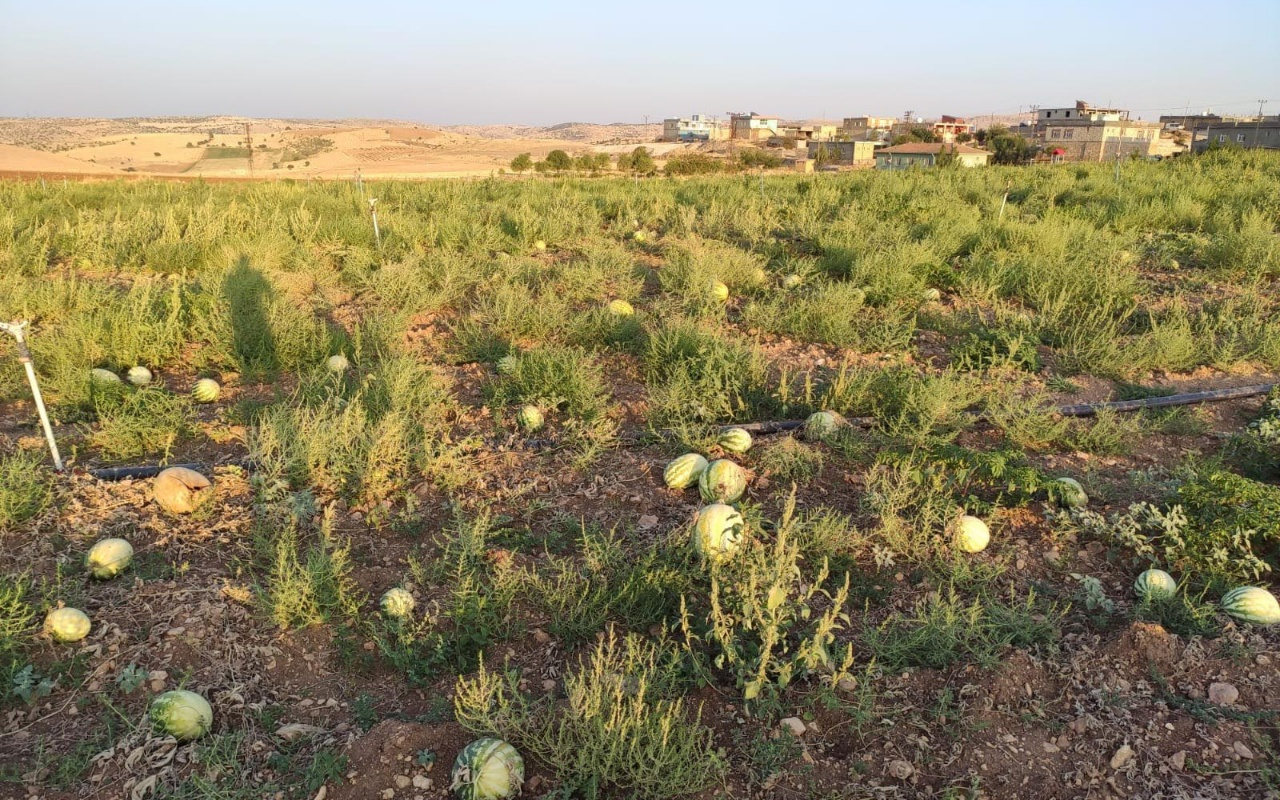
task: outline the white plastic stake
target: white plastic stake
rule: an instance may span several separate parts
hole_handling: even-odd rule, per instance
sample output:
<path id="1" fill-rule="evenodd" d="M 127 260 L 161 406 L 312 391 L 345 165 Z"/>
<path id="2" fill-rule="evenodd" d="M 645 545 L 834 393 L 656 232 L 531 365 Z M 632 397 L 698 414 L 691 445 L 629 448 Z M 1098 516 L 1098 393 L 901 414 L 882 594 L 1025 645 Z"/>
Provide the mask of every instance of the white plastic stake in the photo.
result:
<path id="1" fill-rule="evenodd" d="M 20 361 L 24 366 L 45 435 L 49 446 L 55 469 L 61 473 L 64 468 L 39 387 L 33 366 L 31 355 L 25 339 L 24 329 L 27 325 L 28 321 L 9 323 L 0 323 L 0 331 L 8 333 L 15 338 Z"/>
<path id="2" fill-rule="evenodd" d="M 369 198 L 368 202 L 371 210 L 372 222 L 375 234 L 375 237 L 378 249 L 381 250 L 381 245 L 380 232 L 376 212 L 375 205 L 377 201 L 376 198 Z"/>

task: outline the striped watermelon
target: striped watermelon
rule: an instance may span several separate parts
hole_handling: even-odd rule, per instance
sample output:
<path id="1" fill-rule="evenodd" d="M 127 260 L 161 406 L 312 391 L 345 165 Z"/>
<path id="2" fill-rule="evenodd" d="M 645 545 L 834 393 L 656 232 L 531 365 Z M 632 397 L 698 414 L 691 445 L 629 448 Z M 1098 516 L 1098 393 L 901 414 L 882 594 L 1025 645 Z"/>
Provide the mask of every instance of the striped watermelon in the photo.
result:
<path id="1" fill-rule="evenodd" d="M 1227 592 L 1223 597 L 1221 603 L 1224 611 L 1232 617 L 1255 624 L 1267 625 L 1280 623 L 1280 603 L 1272 593 L 1261 587 L 1240 587 Z"/>
<path id="2" fill-rule="evenodd" d="M 535 405 L 524 405 L 517 413 L 516 421 L 521 428 L 527 431 L 536 431 L 542 428 L 544 423 L 544 418 L 542 413 Z"/>
<path id="3" fill-rule="evenodd" d="M 608 304 L 607 309 L 613 316 L 625 317 L 634 315 L 634 308 L 628 301 L 620 299 L 615 299 Z"/>
<path id="4" fill-rule="evenodd" d="M 1060 477 L 1049 483 L 1047 489 L 1050 499 L 1060 506 L 1066 508 L 1083 508 L 1087 506 L 1089 501 L 1087 494 L 1079 482 L 1069 477 Z"/>
<path id="5" fill-rule="evenodd" d="M 131 562 L 134 552 L 130 542 L 120 538 L 107 538 L 99 541 L 92 546 L 86 556 L 86 567 L 92 576 L 99 579 L 111 579 L 127 568 Z"/>
<path id="6" fill-rule="evenodd" d="M 482 738 L 471 743 L 458 754 L 453 767 L 451 788 L 460 800 L 501 800 L 515 796 L 520 790 L 524 781 L 524 765 L 522 757 L 510 744 L 495 738 Z"/>
<path id="7" fill-rule="evenodd" d="M 702 456 L 695 453 L 689 453 L 678 457 L 670 462 L 664 470 L 663 477 L 665 483 L 669 488 L 681 490 L 689 488 L 695 484 L 708 467 L 708 461 Z"/>
<path id="8" fill-rule="evenodd" d="M 1176 582 L 1170 574 L 1160 569 L 1148 569 L 1139 575 L 1134 584 L 1135 593 L 1141 598 L 1145 599 L 1159 595 L 1171 595 L 1175 593 L 1177 588 Z"/>
<path id="9" fill-rule="evenodd" d="M 517 358 L 514 354 L 509 354 L 500 358 L 496 363 L 495 368 L 498 373 L 504 375 L 510 375 L 514 373 L 518 363 Z"/>
<path id="10" fill-rule="evenodd" d="M 692 535 L 694 549 L 704 560 L 717 561 L 725 559 L 739 548 L 746 529 L 745 522 L 741 514 L 731 506 L 719 503 L 704 506 L 696 515 Z"/>
<path id="11" fill-rule="evenodd" d="M 193 399 L 198 403 L 211 403 L 217 400 L 220 394 L 220 386 L 215 380 L 208 378 L 204 378 L 197 381 L 193 387 L 192 392 Z"/>
<path id="12" fill-rule="evenodd" d="M 820 441 L 833 434 L 844 424 L 844 419 L 839 413 L 832 411 L 820 411 L 810 415 L 806 421 L 804 429 L 806 438 L 816 441 Z"/>
<path id="13" fill-rule="evenodd" d="M 136 386 L 143 386 L 149 384 L 153 379 L 153 374 L 147 367 L 139 365 L 129 369 L 126 376 L 129 383 Z"/>
<path id="14" fill-rule="evenodd" d="M 722 303 L 727 302 L 730 296 L 730 291 L 726 284 L 718 280 L 712 282 L 708 289 L 708 297 L 714 302 Z"/>
<path id="15" fill-rule="evenodd" d="M 699 479 L 699 486 L 702 499 L 707 502 L 732 503 L 742 497 L 746 487 L 746 473 L 739 465 L 726 459 L 721 459 L 710 463 Z"/>
<path id="16" fill-rule="evenodd" d="M 110 370 L 103 368 L 93 368 L 90 373 L 91 382 L 97 384 L 102 385 L 121 384 L 122 382 L 119 376 Z"/>
<path id="17" fill-rule="evenodd" d="M 720 433 L 717 440 L 719 447 L 727 452 L 738 454 L 746 453 L 752 446 L 753 440 L 749 432 L 742 427 L 734 427 L 725 430 Z"/>

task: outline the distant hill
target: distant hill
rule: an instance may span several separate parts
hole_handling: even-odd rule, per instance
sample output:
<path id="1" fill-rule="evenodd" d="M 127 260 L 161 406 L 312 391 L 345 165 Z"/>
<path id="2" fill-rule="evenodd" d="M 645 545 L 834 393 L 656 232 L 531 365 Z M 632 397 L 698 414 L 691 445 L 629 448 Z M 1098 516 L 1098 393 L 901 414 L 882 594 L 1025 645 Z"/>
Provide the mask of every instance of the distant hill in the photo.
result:
<path id="1" fill-rule="evenodd" d="M 641 124 L 619 123 L 602 124 L 577 122 L 568 122 L 550 126 L 531 126 L 514 124 L 496 125 L 466 125 L 446 126 L 446 130 L 464 135 L 495 139 L 550 139 L 591 144 L 625 143 L 629 141 L 644 142 L 655 141 L 660 137 L 663 127 L 659 124 Z"/>

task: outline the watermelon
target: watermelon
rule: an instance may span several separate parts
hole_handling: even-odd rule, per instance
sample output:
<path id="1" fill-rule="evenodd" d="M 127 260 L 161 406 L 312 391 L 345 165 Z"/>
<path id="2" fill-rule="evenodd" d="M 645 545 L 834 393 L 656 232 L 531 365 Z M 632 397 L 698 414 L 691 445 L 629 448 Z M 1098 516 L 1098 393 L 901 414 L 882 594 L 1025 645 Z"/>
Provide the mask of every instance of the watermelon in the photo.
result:
<path id="1" fill-rule="evenodd" d="M 810 415 L 806 421 L 804 428 L 806 438 L 813 440 L 820 441 L 834 434 L 844 423 L 844 419 L 839 413 L 832 411 L 820 411 Z"/>
<path id="2" fill-rule="evenodd" d="M 1231 616 L 1243 621 L 1261 625 L 1268 625 L 1280 623 L 1280 601 L 1269 591 L 1260 587 L 1241 587 L 1231 590 L 1224 595 L 1221 602 L 1224 611 Z"/>
<path id="3" fill-rule="evenodd" d="M 494 738 L 482 738 L 471 743 L 459 753 L 454 763 L 451 776 L 451 788 L 460 800 L 505 800 L 518 794 L 524 782 L 524 761 L 516 749 L 504 741 Z"/>
<path id="4" fill-rule="evenodd" d="M 637 230 L 631 235 L 635 242 L 640 243 L 645 243 L 647 236 L 644 230 Z"/>
<path id="5" fill-rule="evenodd" d="M 202 502 L 212 484 L 205 476 L 198 472 L 184 467 L 171 467 L 160 472 L 153 481 L 152 494 L 158 505 L 168 512 L 177 514 L 190 513 Z"/>
<path id="6" fill-rule="evenodd" d="M 1139 575 L 1134 584 L 1135 593 L 1141 598 L 1145 599 L 1159 595 L 1171 595 L 1175 593 L 1177 588 L 1176 582 L 1170 574 L 1160 569 L 1148 569 Z"/>
<path id="7" fill-rule="evenodd" d="M 1051 500 L 1061 507 L 1066 508 L 1085 508 L 1088 504 L 1088 496 L 1079 482 L 1072 478 L 1066 477 L 1060 477 L 1050 482 L 1046 488 L 1048 494 Z"/>
<path id="8" fill-rule="evenodd" d="M 81 610 L 69 607 L 62 607 L 50 611 L 45 618 L 44 627 L 45 632 L 55 640 L 64 643 L 73 643 L 84 639 L 90 631 L 91 625 L 89 617 Z"/>
<path id="9" fill-rule="evenodd" d="M 534 249 L 538 251 L 545 251 L 547 248 L 547 243 L 543 240 L 538 240 L 534 242 Z"/>
<path id="10" fill-rule="evenodd" d="M 726 459 L 720 459 L 710 463 L 705 471 L 699 476 L 699 485 L 700 493 L 704 501 L 730 503 L 737 501 L 745 493 L 746 483 L 746 473 L 739 465 Z"/>
<path id="11" fill-rule="evenodd" d="M 739 548 L 746 531 L 745 521 L 740 513 L 731 506 L 715 502 L 700 509 L 695 518 L 692 535 L 694 549 L 704 560 L 715 561 L 724 560 Z"/>
<path id="12" fill-rule="evenodd" d="M 100 579 L 111 579 L 128 567 L 133 556 L 133 548 L 129 542 L 120 538 L 108 538 L 96 542 L 86 555 L 86 567 L 93 577 Z"/>
<path id="13" fill-rule="evenodd" d="M 926 302 L 936 302 L 941 300 L 942 296 L 941 291 L 935 288 L 927 288 L 922 294 L 922 299 Z"/>
<path id="14" fill-rule="evenodd" d="M 149 711 L 149 717 L 155 729 L 180 741 L 190 741 L 201 737 L 211 729 L 213 721 L 212 708 L 206 699 L 197 693 L 185 690 L 172 690 L 159 695 L 152 701 Z"/>
<path id="15" fill-rule="evenodd" d="M 153 379 L 153 374 L 147 367 L 138 365 L 133 367 L 128 370 L 126 377 L 129 383 L 136 386 L 143 386 L 151 383 Z"/>
<path id="16" fill-rule="evenodd" d="M 800 275 L 792 273 L 784 277 L 782 285 L 785 290 L 793 290 L 800 287 L 803 283 L 803 280 Z"/>
<path id="17" fill-rule="evenodd" d="M 91 382 L 102 385 L 122 384 L 122 382 L 119 376 L 112 371 L 102 368 L 93 368 L 90 373 Z"/>
<path id="18" fill-rule="evenodd" d="M 607 309 L 612 315 L 620 317 L 626 317 L 634 315 L 634 309 L 632 305 L 625 300 L 619 299 L 615 299 L 608 304 Z"/>
<path id="19" fill-rule="evenodd" d="M 382 595 L 379 605 L 382 613 L 391 618 L 405 618 L 409 616 L 415 607 L 415 600 L 411 593 L 402 588 L 395 587 L 390 589 Z"/>
<path id="20" fill-rule="evenodd" d="M 965 515 L 956 519 L 952 526 L 955 544 L 963 553 L 977 553 L 982 551 L 988 546 L 990 539 L 989 529 L 985 522 L 976 517 Z"/>
<path id="21" fill-rule="evenodd" d="M 670 488 L 680 490 L 687 489 L 695 484 L 708 467 L 708 461 L 698 453 L 687 453 L 671 461 L 664 470 L 663 477 L 665 484 Z"/>
<path id="22" fill-rule="evenodd" d="M 329 357 L 326 362 L 326 367 L 330 372 L 339 373 L 344 373 L 350 368 L 350 362 L 343 354 L 336 354 Z"/>
<path id="23" fill-rule="evenodd" d="M 504 375 L 510 375 L 514 373 L 518 363 L 517 358 L 514 354 L 509 354 L 500 358 L 495 364 L 495 368 L 498 373 Z"/>
<path id="24" fill-rule="evenodd" d="M 215 380 L 208 378 L 204 378 L 197 381 L 192 390 L 192 397 L 196 402 L 205 404 L 212 403 L 218 399 L 221 390 L 219 384 Z"/>
<path id="25" fill-rule="evenodd" d="M 769 279 L 769 273 L 763 268 L 758 268 L 753 275 L 753 279 L 756 284 L 762 285 L 767 283 Z"/>
<path id="26" fill-rule="evenodd" d="M 516 418 L 517 424 L 523 429 L 531 432 L 536 431 L 542 428 L 544 424 L 544 418 L 542 413 L 535 405 L 524 405 L 518 410 Z"/>
<path id="27" fill-rule="evenodd" d="M 733 427 L 725 430 L 720 433 L 717 440 L 719 447 L 727 452 L 738 454 L 745 453 L 751 448 L 753 441 L 749 432 L 741 427 Z"/>
<path id="28" fill-rule="evenodd" d="M 708 297 L 714 302 L 723 303 L 728 301 L 730 294 L 729 288 L 722 282 L 717 280 L 712 282 L 708 289 Z"/>

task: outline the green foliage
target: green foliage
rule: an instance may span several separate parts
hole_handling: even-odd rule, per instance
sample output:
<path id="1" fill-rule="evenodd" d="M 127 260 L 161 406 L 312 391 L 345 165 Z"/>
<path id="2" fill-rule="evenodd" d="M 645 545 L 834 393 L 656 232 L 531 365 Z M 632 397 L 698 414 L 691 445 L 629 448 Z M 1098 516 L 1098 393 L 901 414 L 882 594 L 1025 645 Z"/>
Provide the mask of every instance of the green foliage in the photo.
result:
<path id="1" fill-rule="evenodd" d="M 595 358 L 584 349 L 552 346 L 540 346 L 515 355 L 513 365 L 508 373 L 500 378 L 491 389 L 495 402 L 502 404 L 533 404 L 545 409 L 561 411 L 580 420 L 591 421 L 605 416 L 609 397 L 601 367 Z"/>
<path id="2" fill-rule="evenodd" d="M 296 519 L 291 517 L 288 527 L 281 529 L 264 528 L 277 520 L 259 519 L 261 548 L 268 549 L 269 565 L 265 583 L 259 590 L 263 605 L 273 622 L 283 630 L 305 627 L 319 623 L 356 618 L 365 599 L 351 576 L 351 557 L 349 545 L 338 541 L 333 532 L 333 510 L 331 506 L 325 510 L 319 529 L 309 542 L 304 540 Z"/>
<path id="3" fill-rule="evenodd" d="M 565 171 L 573 168 L 573 160 L 564 150 L 556 149 L 549 152 L 545 159 L 548 168 L 557 171 Z"/>
<path id="4" fill-rule="evenodd" d="M 533 161 L 530 153 L 520 153 L 511 161 L 510 166 L 512 170 L 518 174 L 522 174 L 533 167 Z"/>
<path id="5" fill-rule="evenodd" d="M 481 667 L 473 679 L 460 678 L 455 691 L 455 716 L 466 729 L 478 734 L 496 735 L 552 766 L 562 781 L 585 798 L 619 795 L 657 800 L 695 793 L 714 785 L 727 767 L 714 748 L 713 732 L 701 723 L 701 712 L 689 713 L 682 699 L 669 699 L 676 680 L 677 661 L 671 651 L 633 635 L 621 639 L 608 632 L 565 679 L 566 705 L 562 708 L 549 699 L 535 700 L 520 692 L 518 676 L 513 671 L 503 676 Z"/>
<path id="6" fill-rule="evenodd" d="M 278 160 L 283 163 L 300 161 L 322 153 L 328 152 L 334 148 L 334 142 L 330 139 L 315 136 L 295 139 L 284 150 Z"/>
<path id="7" fill-rule="evenodd" d="M 821 472 L 825 459 L 822 449 L 785 435 L 763 449 L 758 456 L 758 466 L 761 473 L 771 479 L 776 479 L 786 483 L 805 484 Z"/>
<path id="8" fill-rule="evenodd" d="M 0 532 L 27 521 L 44 511 L 53 501 L 53 490 L 52 475 L 42 458 L 20 451 L 9 455 L 0 456 Z"/>
<path id="9" fill-rule="evenodd" d="M 135 391 L 129 391 L 120 398 L 112 398 L 96 403 L 98 424 L 88 437 L 89 443 L 108 458 L 125 459 L 148 455 L 157 455 L 162 462 L 168 459 L 176 442 L 194 432 L 190 421 L 191 401 L 187 396 L 174 394 L 160 388 L 144 387 Z"/>
<path id="10" fill-rule="evenodd" d="M 757 167 L 768 169 L 782 166 L 783 160 L 781 156 L 758 148 L 744 148 L 738 152 L 738 163 L 746 168 Z"/>
<path id="11" fill-rule="evenodd" d="M 656 165 L 648 148 L 642 147 L 637 147 L 630 153 L 623 154 L 618 157 L 617 166 L 620 171 L 628 171 L 638 175 L 650 175 L 656 172 Z"/>
<path id="12" fill-rule="evenodd" d="M 673 176 L 686 176 L 715 174 L 724 170 L 726 162 L 708 154 L 702 153 L 679 153 L 671 155 L 666 161 L 663 170 L 666 175 Z"/>

